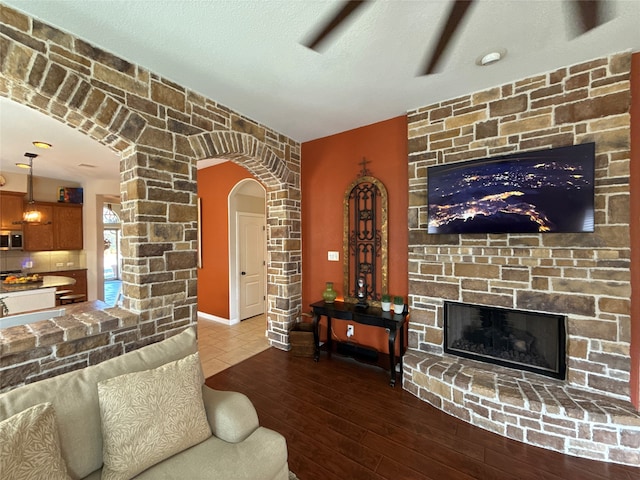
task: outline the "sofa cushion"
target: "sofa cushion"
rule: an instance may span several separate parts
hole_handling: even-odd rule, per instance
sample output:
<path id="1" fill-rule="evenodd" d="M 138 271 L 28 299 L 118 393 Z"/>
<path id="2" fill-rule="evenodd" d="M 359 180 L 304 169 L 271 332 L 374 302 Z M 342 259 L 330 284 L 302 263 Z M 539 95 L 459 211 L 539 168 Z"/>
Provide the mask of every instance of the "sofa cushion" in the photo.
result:
<path id="1" fill-rule="evenodd" d="M 202 398 L 202 387 L 204 380 L 197 352 L 184 358 L 147 371 L 131 373 L 112 378 L 98 383 L 98 392 L 102 422 L 104 465 L 102 475 L 102 480 L 127 480 L 157 463 L 207 439 L 211 434 Z"/>
<path id="2" fill-rule="evenodd" d="M 3 478 L 8 479 L 39 480 L 70 480 L 65 463 L 61 455 L 57 426 L 53 406 L 49 403 L 42 403 L 29 408 L 0 422 L 0 472 Z"/>
<path id="3" fill-rule="evenodd" d="M 274 431 L 260 426 L 252 434 L 239 444 L 225 442 L 214 436 L 148 469 L 137 476 L 135 480 L 174 480 L 178 479 L 193 480 L 288 480 L 287 455 L 286 440 L 282 435 Z"/>
<path id="4" fill-rule="evenodd" d="M 97 382 L 130 372 L 147 370 L 184 357 L 197 351 L 195 328 L 189 328 L 183 332 L 162 341 L 105 361 L 99 364 L 20 387 L 0 395 L 0 421 L 39 403 L 51 402 L 56 412 L 62 455 L 66 462 L 69 473 L 73 478 L 83 478 L 102 467 L 102 436 L 97 387 Z"/>

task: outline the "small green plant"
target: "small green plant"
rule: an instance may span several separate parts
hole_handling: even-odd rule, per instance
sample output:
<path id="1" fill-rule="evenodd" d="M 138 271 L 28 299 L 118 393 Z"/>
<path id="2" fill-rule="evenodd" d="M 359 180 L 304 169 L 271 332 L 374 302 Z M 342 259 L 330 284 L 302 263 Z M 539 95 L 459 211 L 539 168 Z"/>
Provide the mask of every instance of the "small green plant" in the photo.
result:
<path id="1" fill-rule="evenodd" d="M 394 302 L 392 302 L 396 305 L 402 305 L 404 304 L 404 300 L 403 296 L 394 296 Z"/>
<path id="2" fill-rule="evenodd" d="M 381 302 L 387 303 L 391 303 L 391 296 L 388 294 L 383 294 L 381 297 Z"/>

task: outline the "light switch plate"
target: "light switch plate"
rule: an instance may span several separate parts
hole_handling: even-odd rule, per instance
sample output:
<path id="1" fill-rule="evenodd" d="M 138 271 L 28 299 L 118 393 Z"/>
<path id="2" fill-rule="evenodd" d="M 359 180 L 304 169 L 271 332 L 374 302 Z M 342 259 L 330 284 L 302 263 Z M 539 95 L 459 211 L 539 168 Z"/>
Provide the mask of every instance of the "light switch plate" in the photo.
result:
<path id="1" fill-rule="evenodd" d="M 339 252 L 337 251 L 328 251 L 328 261 L 339 261 Z"/>

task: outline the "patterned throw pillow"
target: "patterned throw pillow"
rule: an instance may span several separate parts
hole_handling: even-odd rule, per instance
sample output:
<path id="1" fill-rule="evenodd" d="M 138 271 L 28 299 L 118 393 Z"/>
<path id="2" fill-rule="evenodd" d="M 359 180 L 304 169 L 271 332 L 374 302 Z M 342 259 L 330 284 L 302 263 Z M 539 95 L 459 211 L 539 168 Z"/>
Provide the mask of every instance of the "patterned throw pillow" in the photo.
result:
<path id="1" fill-rule="evenodd" d="M 104 464 L 101 480 L 126 480 L 169 457 L 211 437 L 211 430 L 206 417 L 201 390 L 204 380 L 197 352 L 182 359 L 148 371 L 130 373 L 97 383 L 102 423 Z"/>
<path id="2" fill-rule="evenodd" d="M 42 403 L 29 408 L 5 420 L 0 423 L 0 476 L 4 479 L 39 480 L 72 480 L 68 474 L 66 465 L 61 455 L 58 433 L 54 410 L 51 403 Z"/>

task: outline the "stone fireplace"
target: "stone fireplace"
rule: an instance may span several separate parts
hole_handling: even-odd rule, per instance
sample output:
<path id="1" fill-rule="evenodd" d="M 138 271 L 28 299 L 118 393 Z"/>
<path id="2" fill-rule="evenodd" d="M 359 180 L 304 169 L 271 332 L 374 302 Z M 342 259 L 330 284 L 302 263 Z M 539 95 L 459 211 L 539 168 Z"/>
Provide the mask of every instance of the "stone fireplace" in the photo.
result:
<path id="1" fill-rule="evenodd" d="M 494 364 L 537 373 L 559 379 L 565 379 L 565 317 L 561 315 L 553 315 L 541 313 L 451 302 L 447 301 L 444 305 L 444 352 Z"/>
<path id="2" fill-rule="evenodd" d="M 630 94 L 631 53 L 622 53 L 559 69 L 408 112 L 409 160 L 409 352 L 405 357 L 403 387 L 425 401 L 468 422 L 507 437 L 573 455 L 640 466 L 640 415 L 630 402 L 630 238 L 629 234 Z M 595 232 L 591 234 L 427 234 L 426 180 L 428 166 L 524 151 L 586 143 L 596 142 Z M 448 302 L 503 309 L 533 311 L 566 318 L 566 375 L 554 378 L 527 370 L 519 370 L 445 352 L 445 312 Z M 526 343 L 525 333 L 515 340 Z"/>

